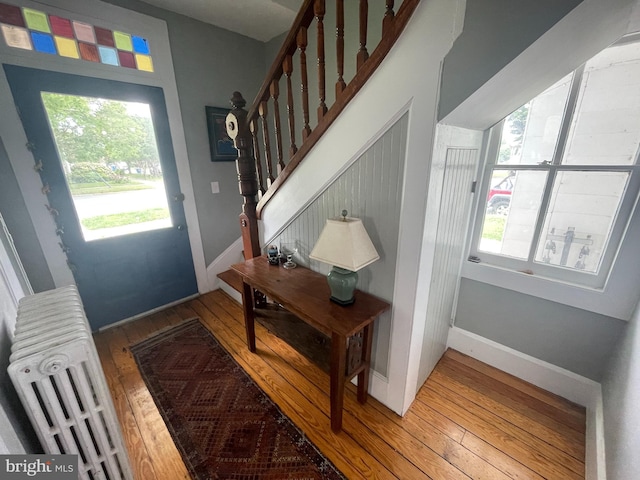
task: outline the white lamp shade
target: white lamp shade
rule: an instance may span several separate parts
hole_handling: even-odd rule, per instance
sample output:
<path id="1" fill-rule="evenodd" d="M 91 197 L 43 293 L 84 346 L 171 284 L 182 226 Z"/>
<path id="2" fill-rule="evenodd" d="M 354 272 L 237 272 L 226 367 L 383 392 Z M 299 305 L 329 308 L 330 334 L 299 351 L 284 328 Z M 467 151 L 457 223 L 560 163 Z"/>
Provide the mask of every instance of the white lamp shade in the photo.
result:
<path id="1" fill-rule="evenodd" d="M 364 227 L 361 220 L 356 218 L 345 217 L 344 219 L 328 219 L 309 258 L 325 263 L 352 271 L 357 271 L 372 263 L 380 258 Z"/>

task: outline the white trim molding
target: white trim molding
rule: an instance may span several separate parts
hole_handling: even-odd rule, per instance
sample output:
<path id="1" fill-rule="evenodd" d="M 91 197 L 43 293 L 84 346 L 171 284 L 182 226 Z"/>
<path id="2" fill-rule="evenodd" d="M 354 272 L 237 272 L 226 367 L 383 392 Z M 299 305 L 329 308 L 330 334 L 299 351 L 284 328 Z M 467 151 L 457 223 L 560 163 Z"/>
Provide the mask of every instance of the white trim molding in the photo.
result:
<path id="1" fill-rule="evenodd" d="M 238 263 L 243 261 L 243 245 L 242 238 L 240 237 L 223 251 L 212 263 L 208 265 L 206 269 L 209 289 L 208 291 L 212 291 L 221 288 L 226 291 L 227 291 L 224 286 L 226 284 L 218 279 L 217 275 L 229 269 L 231 265 Z"/>
<path id="2" fill-rule="evenodd" d="M 587 480 L 606 480 L 603 407 L 601 385 L 597 382 L 518 351 L 468 331 L 453 326 L 449 332 L 447 347 L 458 351 L 573 402 L 586 407 L 586 456 L 585 463 Z"/>

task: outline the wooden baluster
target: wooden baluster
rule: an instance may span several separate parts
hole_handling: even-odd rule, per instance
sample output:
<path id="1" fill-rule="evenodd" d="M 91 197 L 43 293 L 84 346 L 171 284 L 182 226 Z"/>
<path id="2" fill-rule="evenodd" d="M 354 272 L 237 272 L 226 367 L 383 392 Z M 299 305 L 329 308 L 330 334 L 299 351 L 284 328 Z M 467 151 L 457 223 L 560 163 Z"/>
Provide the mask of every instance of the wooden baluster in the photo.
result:
<path id="1" fill-rule="evenodd" d="M 263 170 L 260 153 L 257 130 L 257 125 L 255 119 L 252 119 L 249 124 L 249 128 L 251 133 L 254 156 L 256 164 L 256 168 L 258 173 L 259 190 L 261 195 L 264 195 L 265 191 Z"/>
<path id="2" fill-rule="evenodd" d="M 262 126 L 263 140 L 265 152 L 265 161 L 267 168 L 267 186 L 269 187 L 275 180 L 273 173 L 272 157 L 271 152 L 270 138 L 268 128 L 268 121 L 267 117 L 268 113 L 267 101 L 262 101 L 259 106 L 259 114 L 262 122 Z"/>
<path id="3" fill-rule="evenodd" d="M 343 77 L 344 73 L 344 0 L 336 0 L 336 42 L 337 64 L 337 70 L 338 78 L 336 84 L 336 100 L 342 91 L 347 87 Z"/>
<path id="4" fill-rule="evenodd" d="M 244 197 L 243 210 L 239 217 L 242 235 L 245 260 L 261 255 L 256 210 L 257 201 L 256 197 L 259 189 L 256 171 L 256 164 L 252 152 L 251 132 L 249 131 L 247 119 L 247 112 L 244 108 L 246 102 L 239 92 L 234 92 L 231 102 L 234 107 L 226 117 L 226 127 L 229 137 L 234 140 L 234 144 L 239 153 L 236 162 L 240 194 Z"/>
<path id="5" fill-rule="evenodd" d="M 383 20 L 383 26 L 382 33 L 383 37 L 391 32 L 391 29 L 393 26 L 395 15 L 393 8 L 394 8 L 394 0 L 386 0 L 386 9 Z"/>
<path id="6" fill-rule="evenodd" d="M 322 119 L 324 115 L 327 111 L 327 107 L 325 101 L 326 96 L 325 89 L 325 56 L 324 33 L 324 26 L 323 21 L 325 13 L 325 0 L 315 0 L 314 7 L 314 13 L 317 23 L 317 45 L 318 67 L 318 81 L 319 95 L 318 122 Z"/>
<path id="7" fill-rule="evenodd" d="M 281 123 L 278 98 L 279 98 L 279 84 L 278 79 L 273 79 L 270 86 L 270 93 L 274 103 L 274 131 L 276 138 L 276 154 L 278 161 L 277 165 L 278 169 L 278 173 L 286 167 L 283 161 L 282 135 L 281 128 Z"/>
<path id="8" fill-rule="evenodd" d="M 304 122 L 302 134 L 303 143 L 312 131 L 309 125 L 309 110 L 308 87 L 307 67 L 306 58 L 307 36 L 307 27 L 301 27 L 297 36 L 297 45 L 300 52 L 301 76 L 301 90 L 302 96 L 303 118 Z"/>
<path id="9" fill-rule="evenodd" d="M 366 46 L 367 38 L 368 14 L 368 0 L 360 0 L 360 6 L 359 11 L 360 21 L 359 40 L 360 46 L 359 50 L 357 54 L 357 70 L 359 70 L 362 66 L 369 56 Z"/>
<path id="10" fill-rule="evenodd" d="M 291 158 L 297 151 L 297 147 L 295 143 L 295 122 L 293 98 L 293 92 L 291 78 L 293 67 L 292 55 L 288 55 L 284 58 L 283 65 L 283 70 L 286 77 L 287 87 L 287 104 L 288 122 L 290 141 L 289 157 Z"/>

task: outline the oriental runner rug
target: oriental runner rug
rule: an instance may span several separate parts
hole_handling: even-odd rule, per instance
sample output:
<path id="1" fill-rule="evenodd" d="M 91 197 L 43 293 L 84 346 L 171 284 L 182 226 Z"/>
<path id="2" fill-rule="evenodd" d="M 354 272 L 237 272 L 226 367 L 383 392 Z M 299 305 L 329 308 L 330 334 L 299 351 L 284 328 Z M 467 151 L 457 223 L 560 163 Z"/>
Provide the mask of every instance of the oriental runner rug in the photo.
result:
<path id="1" fill-rule="evenodd" d="M 242 479 L 265 480 L 304 479 L 345 479 L 342 475 L 294 425 L 244 371 L 197 318 L 164 331 L 132 347 L 132 352 L 147 386 L 176 444 L 191 475 L 198 480 L 211 479 Z"/>

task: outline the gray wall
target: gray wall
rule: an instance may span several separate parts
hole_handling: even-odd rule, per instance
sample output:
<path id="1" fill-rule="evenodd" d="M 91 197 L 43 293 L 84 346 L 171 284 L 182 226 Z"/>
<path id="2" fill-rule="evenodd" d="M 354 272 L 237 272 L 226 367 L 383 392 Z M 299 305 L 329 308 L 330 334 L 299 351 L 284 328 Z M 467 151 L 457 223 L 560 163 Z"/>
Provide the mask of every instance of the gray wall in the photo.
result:
<path id="1" fill-rule="evenodd" d="M 206 263 L 210 263 L 241 235 L 237 218 L 241 211 L 242 200 L 238 192 L 235 162 L 211 162 L 210 157 L 205 112 L 205 106 L 230 107 L 229 100 L 234 90 L 241 91 L 249 102 L 254 98 L 264 77 L 265 69 L 265 43 L 171 12 L 134 0 L 106 0 L 110 3 L 161 19 L 167 23 L 192 179 Z M 214 195 L 211 191 L 211 181 L 219 181 L 220 193 Z"/>
<path id="2" fill-rule="evenodd" d="M 360 218 L 380 256 L 379 260 L 359 271 L 358 288 L 391 302 L 394 291 L 403 178 L 408 120 L 408 114 L 405 114 L 331 184 L 282 231 L 270 244 L 295 243 L 299 250 L 295 261 L 327 274 L 332 266 L 308 259 L 327 218 L 339 217 L 342 210 L 346 208 L 349 216 Z M 374 325 L 372 368 L 386 378 L 388 371 L 391 325 L 391 312 L 386 312 L 377 319 Z"/>
<path id="3" fill-rule="evenodd" d="M 23 219 L 30 218 L 2 140 L 0 138 L 0 212 L 12 236 L 23 265 L 34 291 L 38 292 L 54 288 L 54 283 L 43 253 L 35 233 L 32 223 Z"/>
<path id="4" fill-rule="evenodd" d="M 608 480 L 623 480 L 640 478 L 640 457 L 637 452 L 640 445 L 640 411 L 637 407 L 640 403 L 640 304 L 616 346 L 602 383 L 604 410 L 604 427 L 605 433 L 607 476 Z"/>
<path id="5" fill-rule="evenodd" d="M 507 64 L 582 1 L 580 0 L 541 0 L 533 2 L 529 1 L 497 0 L 467 0 L 463 32 L 457 39 L 444 61 L 441 85 L 439 111 L 438 119 L 442 119 Z"/>
<path id="6" fill-rule="evenodd" d="M 599 382 L 603 377 L 606 365 L 615 343 L 622 334 L 626 325 L 624 321 L 549 301 L 532 296 L 496 287 L 462 277 L 455 322 L 456 326 L 514 349 Z"/>

